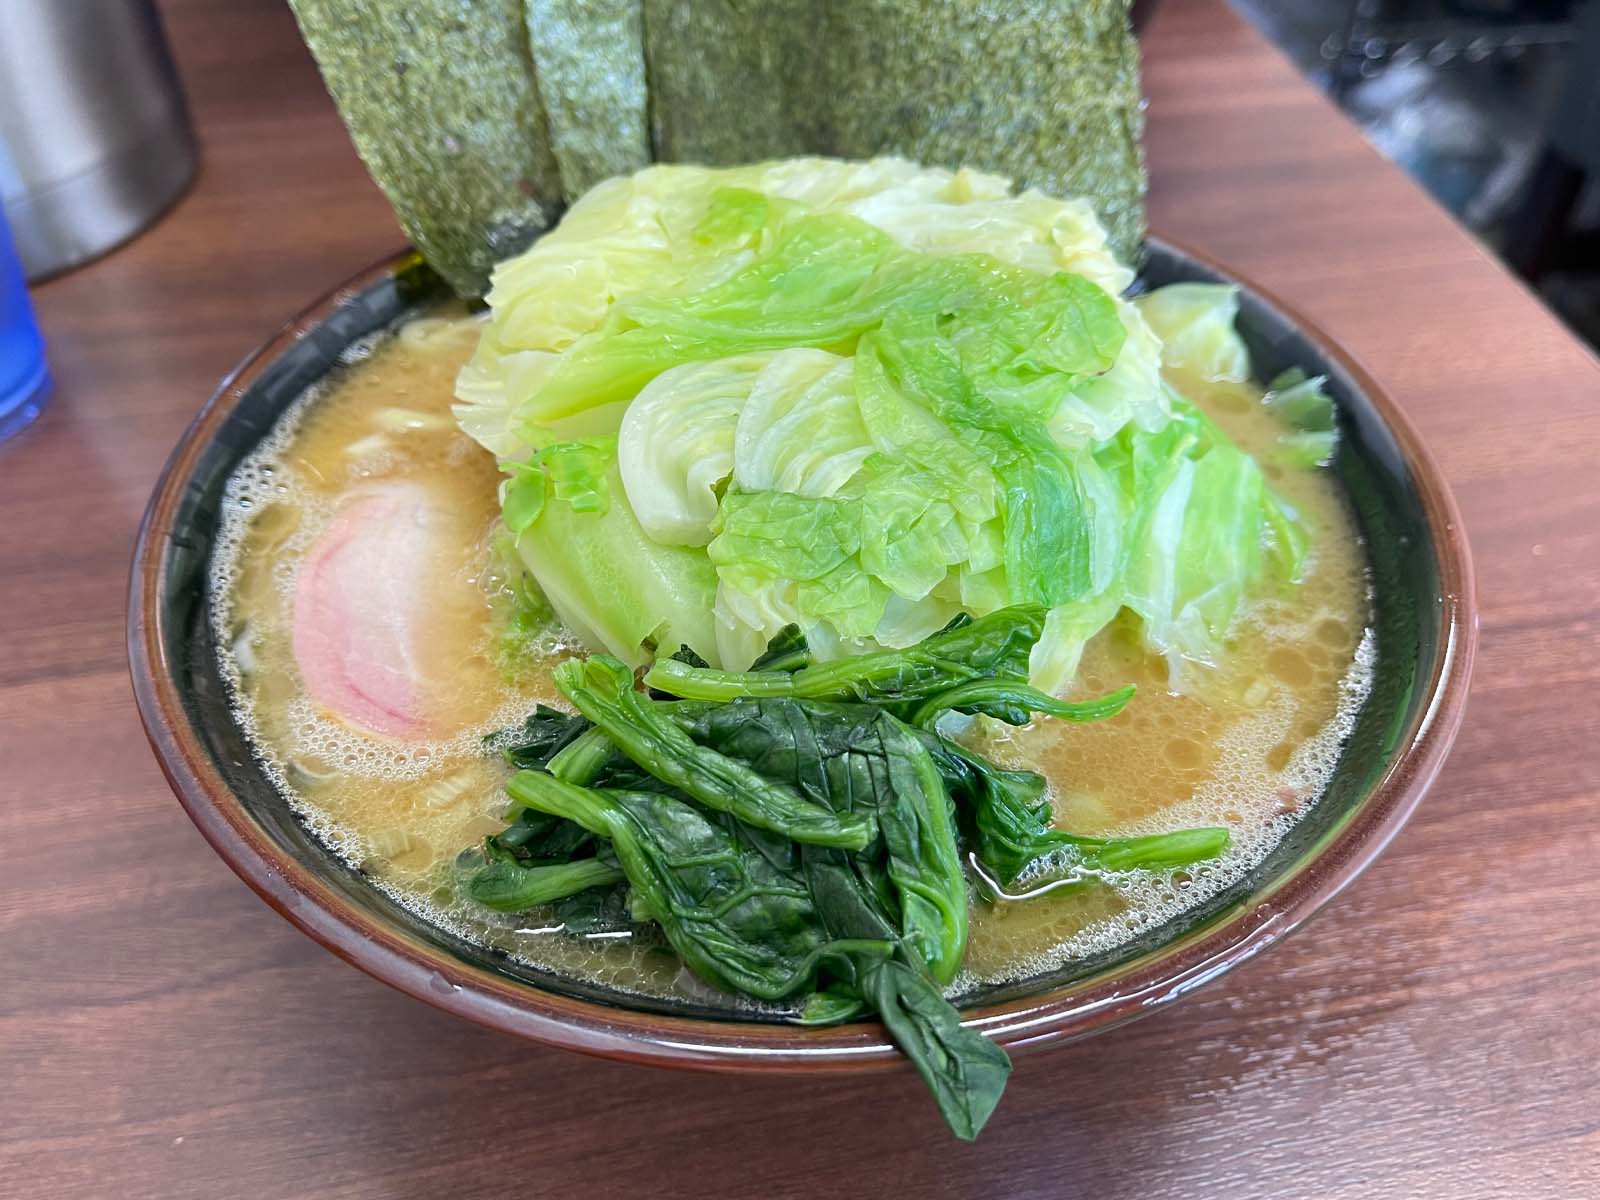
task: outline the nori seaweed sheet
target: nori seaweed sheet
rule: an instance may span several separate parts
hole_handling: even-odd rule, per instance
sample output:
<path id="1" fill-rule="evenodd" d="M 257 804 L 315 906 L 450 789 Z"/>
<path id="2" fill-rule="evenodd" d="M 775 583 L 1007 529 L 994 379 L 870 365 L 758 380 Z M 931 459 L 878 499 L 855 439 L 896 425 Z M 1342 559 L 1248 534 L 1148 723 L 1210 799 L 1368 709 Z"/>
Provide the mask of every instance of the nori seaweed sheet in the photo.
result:
<path id="1" fill-rule="evenodd" d="M 656 158 L 726 164 L 804 153 L 859 157 L 895 152 L 929 165 L 964 165 L 994 171 L 1054 194 L 1086 196 L 1093 202 L 1119 255 L 1130 260 L 1143 240 L 1145 180 L 1139 142 L 1142 127 L 1137 48 L 1128 26 L 1128 0 L 907 0 L 643 0 Z"/>
<path id="2" fill-rule="evenodd" d="M 894 152 L 930 165 L 972 165 L 1060 195 L 1084 195 L 1094 203 L 1120 256 L 1132 260 L 1142 240 L 1144 183 L 1137 50 L 1127 23 L 1126 0 L 289 0 L 359 151 L 423 255 L 464 295 L 482 295 L 494 262 L 518 251 L 594 181 L 657 160 L 731 164 L 809 152 L 855 158 Z"/>
<path id="3" fill-rule="evenodd" d="M 565 199 L 570 202 L 600 180 L 639 169 L 650 162 L 641 5 L 639 0 L 533 0 L 526 6 L 530 47 Z"/>
<path id="4" fill-rule="evenodd" d="M 555 218 L 562 196 L 559 172 L 529 56 L 523 0 L 289 0 L 300 26 L 365 164 L 394 207 L 403 228 L 432 266 L 462 295 L 482 295 L 494 262 L 519 251 Z"/>

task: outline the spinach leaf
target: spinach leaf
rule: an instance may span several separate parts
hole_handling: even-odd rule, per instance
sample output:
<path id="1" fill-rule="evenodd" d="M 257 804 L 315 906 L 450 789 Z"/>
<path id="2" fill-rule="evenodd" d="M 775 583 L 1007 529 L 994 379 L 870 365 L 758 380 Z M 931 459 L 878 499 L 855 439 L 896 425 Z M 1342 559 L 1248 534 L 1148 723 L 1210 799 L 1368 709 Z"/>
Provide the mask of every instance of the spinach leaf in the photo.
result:
<path id="1" fill-rule="evenodd" d="M 968 681 L 1000 677 L 1026 683 L 1031 650 L 1042 631 L 1046 610 L 1038 605 L 1021 605 L 996 611 L 980 619 L 953 625 L 907 649 L 882 651 L 806 666 L 793 671 L 771 669 L 736 672 L 692 668 L 680 663 L 658 660 L 644 677 L 650 687 L 690 700 L 729 700 L 739 697 L 856 700 L 886 703 L 922 700 Z"/>
<path id="2" fill-rule="evenodd" d="M 509 861 L 527 864 L 534 861 L 553 862 L 567 862 L 593 844 L 593 835 L 579 825 L 546 814 L 524 810 L 518 813 L 506 829 L 485 839 L 485 858 L 490 862 Z"/>
<path id="3" fill-rule="evenodd" d="M 892 960 L 872 965 L 865 974 L 863 985 L 867 999 L 877 1011 L 896 1044 L 908 1056 L 933 1095 L 948 1126 L 962 1140 L 974 1141 L 998 1103 L 1012 1067 L 1004 1050 L 978 1032 L 963 1025 L 957 1012 L 926 974 L 900 961 Z"/>
<path id="4" fill-rule="evenodd" d="M 514 805 L 509 827 L 485 839 L 481 851 L 468 851 L 457 861 L 467 895 L 487 907 L 502 912 L 518 912 L 555 904 L 554 917 L 572 930 L 576 914 L 593 912 L 595 919 L 582 922 L 587 929 L 603 918 L 613 928 L 627 908 L 624 878 L 611 851 L 583 826 L 564 818 Z"/>
<path id="5" fill-rule="evenodd" d="M 597 727 L 591 727 L 579 738 L 550 760 L 548 769 L 550 773 L 569 782 L 590 786 L 624 790 L 638 790 L 672 792 L 676 790 L 644 770 L 619 750 L 609 737 Z"/>
<path id="6" fill-rule="evenodd" d="M 961 814 L 964 831 L 979 860 L 1002 883 L 1010 882 L 1040 858 L 1065 852 L 1063 866 L 1089 871 L 1163 870 L 1184 867 L 1222 853 L 1231 841 L 1226 828 L 1204 827 L 1132 838 L 1091 838 L 1054 829 L 1045 778 L 1035 773 L 1003 769 L 935 733 L 919 729 L 916 734 L 932 759 Z"/>
<path id="7" fill-rule="evenodd" d="M 710 663 L 687 644 L 680 644 L 679 648 L 668 657 L 670 660 L 690 668 L 701 669 L 709 669 Z M 649 693 L 653 699 L 671 699 L 670 694 L 651 688 Z"/>
<path id="8" fill-rule="evenodd" d="M 827 960 L 833 979 L 807 999 L 800 1020 L 808 1024 L 836 1023 L 876 1010 L 894 1041 L 911 1060 L 932 1093 L 948 1125 L 961 1139 L 975 1139 L 997 1103 L 1011 1068 L 1006 1052 L 976 1031 L 964 1027 L 957 1012 L 921 963 L 909 959 L 906 943 L 896 939 L 869 880 L 851 868 L 862 857 L 824 848 L 806 847 L 807 878 L 817 911 L 830 935 L 866 946 L 884 946 L 892 953 L 862 949 Z"/>
<path id="9" fill-rule="evenodd" d="M 922 1076 L 957 1136 L 975 1138 L 997 1103 L 1011 1066 L 1003 1051 L 963 1023 L 940 989 L 960 968 L 968 936 L 968 896 L 963 841 L 986 879 L 1007 883 L 1048 855 L 1081 874 L 1182 866 L 1221 852 L 1229 840 L 1225 829 L 1197 829 L 1143 838 L 1087 838 L 1053 829 L 1045 779 L 1033 772 L 1005 769 L 940 735 L 934 727 L 945 712 L 984 713 L 1020 725 L 1039 713 L 1080 722 L 1114 715 L 1128 702 L 1132 687 L 1089 702 L 1063 702 L 1027 686 L 1028 656 L 1042 626 L 1043 609 L 1023 605 L 974 621 L 964 616 L 916 647 L 815 665 L 797 628 L 784 629 L 747 673 L 712 671 L 687 650 L 657 663 L 646 680 L 682 700 L 642 694 L 625 664 L 603 656 L 561 664 L 555 680 L 580 715 L 540 707 L 506 743 L 510 761 L 528 766 L 509 781 L 512 825 L 486 841 L 466 890 L 481 902 L 508 912 L 544 906 L 575 933 L 653 920 L 689 969 L 716 987 L 765 1000 L 794 1000 L 802 1023 L 833 1023 L 876 1012 Z"/>
<path id="10" fill-rule="evenodd" d="M 507 761 L 520 769 L 544 769 L 570 782 L 631 790 L 662 790 L 665 786 L 621 752 L 612 741 L 584 715 L 565 713 L 540 704 L 518 732 L 505 731 L 485 739 L 502 745 Z"/>
<path id="11" fill-rule="evenodd" d="M 882 843 L 853 868 L 858 873 L 879 860 L 894 891 L 899 933 L 940 982 L 948 982 L 959 968 L 967 939 L 968 891 L 957 844 L 955 812 L 932 758 L 915 733 L 884 710 L 867 705 L 778 699 L 742 700 L 705 710 L 689 728 L 696 742 L 749 765 L 762 776 L 789 784 L 802 794 L 841 813 L 872 813 Z"/>
<path id="12" fill-rule="evenodd" d="M 504 757 L 514 766 L 520 769 L 544 768 L 553 756 L 579 737 L 590 725 L 582 716 L 562 712 L 540 703 L 518 731 L 491 735 L 487 740 L 502 746 Z"/>
<path id="13" fill-rule="evenodd" d="M 520 912 L 597 888 L 609 888 L 623 880 L 624 875 L 614 862 L 598 856 L 571 862 L 529 866 L 506 860 L 489 863 L 470 878 L 467 890 L 473 899 L 489 908 L 504 912 Z"/>
<path id="14" fill-rule="evenodd" d="M 634 691 L 632 674 L 623 663 L 603 655 L 583 660 L 570 660 L 556 669 L 555 682 L 569 700 L 628 757 L 659 780 L 713 810 L 725 812 L 750 825 L 780 833 L 797 842 L 861 849 L 871 841 L 876 830 L 870 814 L 838 812 L 803 797 L 794 788 L 767 779 L 746 765 L 698 745 L 679 726 L 667 706 Z"/>
<path id="15" fill-rule="evenodd" d="M 971 714 L 981 713 L 1016 726 L 1025 725 L 1038 713 L 1074 722 L 1091 722 L 1109 718 L 1121 712 L 1135 693 L 1135 685 L 1129 685 L 1096 699 L 1074 702 L 1063 701 L 1021 682 L 1005 679 L 985 679 L 959 685 L 925 700 L 911 716 L 910 724 L 931 729 L 945 712 L 954 711 Z"/>
<path id="16" fill-rule="evenodd" d="M 709 662 L 686 644 L 682 644 L 677 651 L 668 657 L 673 661 L 679 662 L 694 668 L 704 668 L 709 667 Z"/>
<path id="17" fill-rule="evenodd" d="M 695 973 L 717 986 L 766 999 L 782 999 L 811 988 L 820 972 L 831 977 L 802 1007 L 802 1020 L 841 1021 L 874 1007 L 927 1083 L 952 1130 L 967 1140 L 976 1136 L 996 1104 L 1011 1066 L 1003 1050 L 964 1026 L 921 963 L 944 965 L 940 950 L 929 951 L 927 929 L 937 921 L 943 952 L 949 954 L 950 894 L 895 869 L 914 855 L 953 875 L 960 907 L 954 964 L 964 948 L 966 894 L 954 843 L 952 813 L 930 756 L 914 735 L 885 713 L 837 704 L 808 715 L 796 702 L 782 701 L 793 729 L 814 731 L 812 743 L 845 747 L 823 771 L 793 771 L 785 777 L 807 781 L 846 811 L 859 799 L 887 815 L 880 841 L 887 866 L 876 866 L 871 854 L 815 845 L 799 846 L 716 813 L 704 814 L 672 795 L 586 790 L 540 772 L 520 772 L 507 787 L 515 800 L 606 837 L 632 887 L 635 904 L 661 925 L 671 945 Z M 769 766 L 786 757 L 796 767 L 803 757 L 775 742 L 758 743 L 751 719 L 760 704 L 738 704 L 740 721 L 717 726 Z M 879 798 L 886 787 L 896 799 L 886 806 Z"/>
<path id="18" fill-rule="evenodd" d="M 798 625 L 791 623 L 782 628 L 769 642 L 767 648 L 749 667 L 749 671 L 795 671 L 807 666 L 812 662 L 807 641 Z M 705 667 L 710 665 L 702 662 L 698 666 Z"/>
<path id="19" fill-rule="evenodd" d="M 808 1024 L 836 1023 L 875 1009 L 895 1042 L 913 1063 L 934 1096 L 949 1127 L 966 1141 L 975 1138 L 998 1102 L 1011 1068 L 1006 1053 L 976 1031 L 965 1028 L 922 962 L 912 959 L 906 941 L 896 938 L 888 898 L 862 866 L 866 856 L 808 846 L 803 851 L 808 884 L 820 919 L 833 937 L 892 947 L 890 955 L 857 951 L 827 963 L 834 978 L 807 1000 L 799 1019 Z"/>
<path id="20" fill-rule="evenodd" d="M 576 935 L 624 930 L 634 923 L 631 908 L 631 890 L 625 881 L 609 887 L 594 887 L 558 901 L 551 908 L 552 919 L 560 924 L 566 933 Z"/>
<path id="21" fill-rule="evenodd" d="M 847 953 L 851 947 L 833 943 L 816 915 L 806 883 L 796 867 L 783 868 L 741 835 L 742 825 L 704 813 L 684 800 L 660 793 L 604 792 L 570 784 L 542 772 L 518 772 L 506 789 L 518 803 L 575 821 L 609 841 L 632 888 L 635 907 L 660 925 L 673 948 L 695 973 L 718 987 L 767 1000 L 787 998 L 810 987 L 824 954 Z"/>

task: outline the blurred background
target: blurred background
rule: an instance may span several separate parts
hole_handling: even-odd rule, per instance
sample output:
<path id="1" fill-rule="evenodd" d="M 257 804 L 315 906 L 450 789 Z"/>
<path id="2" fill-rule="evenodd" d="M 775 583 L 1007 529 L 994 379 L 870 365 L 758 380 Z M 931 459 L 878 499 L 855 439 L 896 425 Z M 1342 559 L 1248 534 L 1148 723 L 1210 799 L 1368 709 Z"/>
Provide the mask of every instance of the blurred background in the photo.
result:
<path id="1" fill-rule="evenodd" d="M 1232 0 L 1236 7 L 1266 34 L 1362 128 L 1367 137 L 1524 278 L 1590 346 L 1600 346 L 1600 138 L 1600 0 Z"/>
<path id="2" fill-rule="evenodd" d="M 1369 138 L 1534 287 L 1566 322 L 1592 345 L 1600 345 L 1600 92 L 1600 0 L 1232 0 L 1235 5 L 1361 126 Z M 69 270 L 112 249 L 158 218 L 185 188 L 197 164 L 178 79 L 164 45 L 157 0 L 0 0 L 0 194 L 18 262 L 30 283 Z M 1184 0 L 1136 0 L 1136 21 L 1158 6 Z"/>

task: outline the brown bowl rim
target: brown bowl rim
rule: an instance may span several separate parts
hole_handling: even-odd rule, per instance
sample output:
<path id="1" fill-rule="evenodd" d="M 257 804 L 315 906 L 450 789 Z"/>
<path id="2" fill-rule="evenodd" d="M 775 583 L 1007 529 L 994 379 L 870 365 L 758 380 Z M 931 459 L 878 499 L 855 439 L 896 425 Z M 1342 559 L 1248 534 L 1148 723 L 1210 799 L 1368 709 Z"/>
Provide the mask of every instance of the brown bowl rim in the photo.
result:
<path id="1" fill-rule="evenodd" d="M 286 349 L 350 299 L 415 259 L 410 251 L 388 257 L 329 292 L 283 326 L 228 374 L 188 427 L 163 470 L 139 529 L 130 576 L 127 636 L 133 689 L 149 741 L 175 794 L 204 837 L 231 868 L 274 909 L 330 951 L 374 977 L 435 1007 L 536 1042 L 614 1059 L 693 1069 L 740 1072 L 850 1072 L 894 1067 L 905 1062 L 875 1021 L 824 1028 L 706 1019 L 630 1009 L 550 992 L 459 959 L 355 908 L 313 870 L 276 845 L 216 771 L 185 714 L 176 684 L 160 657 L 166 533 L 201 452 L 257 377 Z M 1454 498 L 1412 423 L 1369 373 L 1300 312 L 1209 257 L 1163 237 L 1169 247 L 1255 293 L 1353 378 L 1396 441 L 1414 484 L 1438 558 L 1441 650 L 1400 752 L 1352 813 L 1269 887 L 1182 936 L 1114 969 L 1042 992 L 963 1011 L 963 1020 L 1013 1052 L 1075 1040 L 1146 1014 L 1219 977 L 1285 937 L 1348 886 L 1395 836 L 1434 779 L 1462 720 L 1478 631 L 1472 558 Z"/>

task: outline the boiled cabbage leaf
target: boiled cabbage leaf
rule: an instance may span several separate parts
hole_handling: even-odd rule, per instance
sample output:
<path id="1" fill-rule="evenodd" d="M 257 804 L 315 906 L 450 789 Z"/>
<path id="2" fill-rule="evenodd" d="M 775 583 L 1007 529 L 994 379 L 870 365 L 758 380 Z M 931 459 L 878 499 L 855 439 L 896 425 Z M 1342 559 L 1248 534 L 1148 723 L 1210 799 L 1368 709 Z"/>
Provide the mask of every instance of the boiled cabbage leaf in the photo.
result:
<path id="1" fill-rule="evenodd" d="M 1163 365 L 1191 373 L 1203 380 L 1242 382 L 1250 378 L 1249 353 L 1234 328 L 1238 309 L 1237 289 L 1234 285 L 1195 283 L 1170 284 L 1139 298 L 1136 303 L 1144 319 L 1160 340 Z"/>
<path id="2" fill-rule="evenodd" d="M 721 485 L 733 471 L 735 431 L 756 376 L 770 363 L 770 355 L 753 354 L 684 364 L 658 376 L 627 405 L 618 436 L 618 463 L 628 500 L 646 533 L 656 542 L 678 545 L 705 545 L 717 512 Z"/>
<path id="3" fill-rule="evenodd" d="M 508 471 L 502 511 L 523 559 L 558 613 L 587 644 L 635 664 L 682 642 L 716 666 L 742 670 L 787 626 L 798 626 L 818 659 L 915 644 L 957 618 L 1026 603 L 1049 611 L 1029 667 L 1036 685 L 1055 691 L 1071 680 L 1086 642 L 1124 609 L 1136 616 L 1149 646 L 1176 659 L 1214 660 L 1238 612 L 1257 589 L 1300 573 L 1309 540 L 1295 513 L 1274 495 L 1260 466 L 1162 377 L 1247 380 L 1249 358 L 1232 325 L 1237 302 L 1232 288 L 1182 284 L 1130 301 L 1118 296 L 1132 276 L 1107 252 L 1103 233 L 1085 206 L 1011 188 L 999 177 L 921 168 L 896 158 L 857 162 L 807 159 L 727 169 L 656 167 L 597 186 L 543 241 L 497 270 L 482 342 L 458 383 L 460 422 Z M 1278 401 L 1295 437 L 1326 432 L 1313 381 L 1286 380 Z"/>
<path id="4" fill-rule="evenodd" d="M 1279 437 L 1275 457 L 1278 462 L 1295 467 L 1321 466 L 1331 461 L 1338 440 L 1335 405 L 1322 387 L 1326 380 L 1323 376 L 1309 377 L 1302 368 L 1292 367 L 1282 372 L 1271 381 L 1262 403 L 1290 426 L 1290 430 Z"/>

